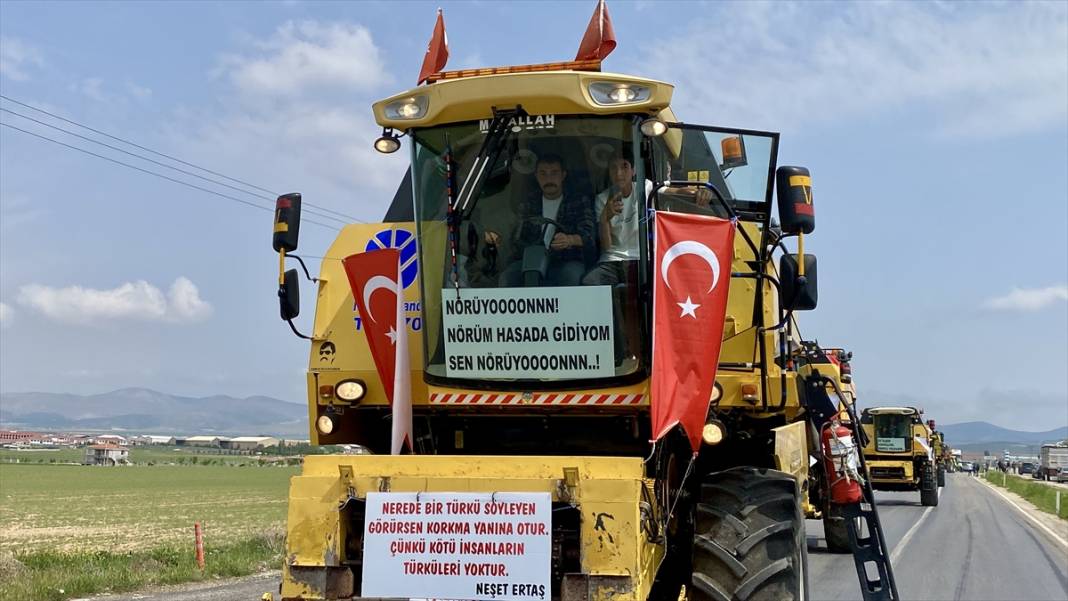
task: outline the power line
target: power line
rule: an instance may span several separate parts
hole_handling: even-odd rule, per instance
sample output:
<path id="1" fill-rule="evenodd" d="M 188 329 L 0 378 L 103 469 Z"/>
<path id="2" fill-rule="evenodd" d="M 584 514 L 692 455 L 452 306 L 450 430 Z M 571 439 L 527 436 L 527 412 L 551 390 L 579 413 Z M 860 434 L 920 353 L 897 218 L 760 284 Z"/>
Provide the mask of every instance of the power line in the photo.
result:
<path id="1" fill-rule="evenodd" d="M 272 195 L 271 201 L 278 196 L 277 192 L 229 176 L 152 149 L 123 138 L 110 134 L 29 104 L 1 94 L 0 98 L 76 126 L 156 155 L 205 172 Z M 304 201 L 304 206 L 335 214 L 348 220 L 360 223 L 365 222 L 350 215 Z M 143 157 L 138 157 L 144 160 L 150 160 Z M 245 193 L 252 194 L 246 191 L 240 190 Z"/>
<path id="2" fill-rule="evenodd" d="M 256 203 L 212 190 L 162 174 L 127 163 L 36 133 L 17 127 L 8 123 L 0 122 L 0 125 L 76 151 L 80 152 L 129 168 L 191 188 L 262 210 L 273 213 L 273 209 Z M 338 231 L 337 227 L 309 219 L 304 219 L 303 221 Z"/>
<path id="3" fill-rule="evenodd" d="M 165 168 L 218 185 L 226 187 L 241 193 L 266 200 L 273 203 L 275 198 L 254 193 L 180 168 L 169 165 L 94 139 L 5 108 L 0 107 L 0 111 L 8 113 L 44 126 L 87 141 Z M 306 212 L 325 218 L 335 220 L 344 224 L 348 221 L 310 209 L 306 209 Z"/>

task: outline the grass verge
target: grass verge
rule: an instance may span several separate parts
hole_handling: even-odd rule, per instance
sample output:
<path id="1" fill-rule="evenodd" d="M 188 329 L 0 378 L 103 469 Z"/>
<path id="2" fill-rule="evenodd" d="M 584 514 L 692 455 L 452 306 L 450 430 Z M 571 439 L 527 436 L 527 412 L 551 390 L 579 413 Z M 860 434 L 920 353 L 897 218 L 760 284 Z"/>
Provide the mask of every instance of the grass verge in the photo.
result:
<path id="1" fill-rule="evenodd" d="M 270 533 L 234 543 L 205 547 L 206 568 L 202 571 L 196 565 L 192 545 L 163 547 L 147 550 L 121 553 L 101 551 L 83 552 L 31 551 L 0 556 L 0 600 L 57 601 L 98 593 L 113 593 L 126 592 L 156 585 L 186 583 L 222 577 L 242 576 L 276 568 L 281 565 L 284 547 L 282 533 Z"/>
<path id="2" fill-rule="evenodd" d="M 1060 490 L 1061 496 L 1061 504 L 1059 516 L 1056 512 L 1056 498 L 1058 487 L 1047 485 L 1033 479 L 1004 474 L 997 471 L 988 471 L 984 477 L 992 484 L 1004 488 L 1021 496 L 1045 512 L 1056 515 L 1062 519 L 1068 520 L 1068 490 Z"/>

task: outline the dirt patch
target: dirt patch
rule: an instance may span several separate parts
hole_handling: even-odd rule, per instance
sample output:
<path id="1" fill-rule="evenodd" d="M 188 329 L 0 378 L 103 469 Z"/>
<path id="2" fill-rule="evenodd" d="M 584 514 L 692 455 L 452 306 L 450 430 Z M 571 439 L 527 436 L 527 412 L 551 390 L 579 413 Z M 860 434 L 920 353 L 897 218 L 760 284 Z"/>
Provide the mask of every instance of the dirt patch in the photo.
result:
<path id="1" fill-rule="evenodd" d="M 25 575 L 29 570 L 26 566 L 15 558 L 11 552 L 0 552 L 0 581 L 10 581 L 17 577 Z"/>

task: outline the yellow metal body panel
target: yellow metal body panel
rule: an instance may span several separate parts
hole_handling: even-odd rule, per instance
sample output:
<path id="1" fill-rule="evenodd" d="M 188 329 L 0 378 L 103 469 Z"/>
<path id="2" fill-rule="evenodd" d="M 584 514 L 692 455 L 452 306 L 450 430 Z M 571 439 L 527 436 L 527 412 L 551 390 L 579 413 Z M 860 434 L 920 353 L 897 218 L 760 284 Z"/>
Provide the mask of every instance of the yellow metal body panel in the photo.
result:
<path id="1" fill-rule="evenodd" d="M 873 484 L 897 484 L 906 485 L 914 483 L 915 477 L 912 460 L 893 461 L 891 460 L 869 460 L 866 462 L 869 471 L 869 475 Z M 875 473 L 876 468 L 904 468 L 904 476 L 900 478 L 876 477 L 871 474 Z"/>
<path id="2" fill-rule="evenodd" d="M 653 497 L 643 494 L 643 487 L 651 491 L 651 483 L 645 480 L 643 459 L 624 457 L 514 457 L 330 455 L 306 457 L 302 474 L 291 479 L 286 548 L 287 576 L 291 568 L 341 566 L 345 559 L 345 522 L 338 508 L 351 495 L 362 500 L 370 492 L 548 492 L 555 502 L 570 503 L 581 511 L 581 569 L 590 576 L 623 576 L 629 584 L 624 587 L 612 586 L 590 598 L 602 601 L 645 600 L 664 554 L 663 546 L 649 542 L 642 528 L 641 502 Z M 282 598 L 296 597 L 323 599 L 321 591 L 311 590 L 308 584 L 286 577 L 283 582 Z M 565 479 L 565 469 L 577 470 L 576 486 L 569 487 Z"/>
<path id="3" fill-rule="evenodd" d="M 552 71 L 548 72 L 488 75 L 442 81 L 406 91 L 375 103 L 372 108 L 378 125 L 403 130 L 411 128 L 492 118 L 492 107 L 510 108 L 520 104 L 530 115 L 541 115 L 645 113 L 655 116 L 670 105 L 673 86 L 664 82 L 621 74 L 579 71 Z M 645 86 L 651 90 L 647 101 L 622 105 L 604 106 L 596 104 L 589 95 L 588 86 L 594 82 L 610 82 Z M 418 119 L 390 119 L 385 114 L 385 107 L 392 102 L 425 95 L 428 103 L 425 115 Z"/>

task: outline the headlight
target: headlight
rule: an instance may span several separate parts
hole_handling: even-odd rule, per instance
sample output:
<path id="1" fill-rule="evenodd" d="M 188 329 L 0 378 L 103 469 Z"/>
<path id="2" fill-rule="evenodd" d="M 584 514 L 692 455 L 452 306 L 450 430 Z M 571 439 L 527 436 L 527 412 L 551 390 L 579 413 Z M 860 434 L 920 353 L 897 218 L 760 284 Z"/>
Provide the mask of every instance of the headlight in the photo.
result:
<path id="1" fill-rule="evenodd" d="M 316 426 L 320 433 L 328 435 L 335 429 L 335 421 L 331 415 L 321 415 L 316 422 Z"/>
<path id="2" fill-rule="evenodd" d="M 704 425 L 702 432 L 702 439 L 705 444 L 712 445 L 718 444 L 724 440 L 726 433 L 726 429 L 724 424 L 717 420 L 712 420 Z"/>
<path id="3" fill-rule="evenodd" d="M 640 103 L 649 100 L 652 91 L 646 86 L 613 82 L 594 82 L 589 85 L 589 92 L 594 102 L 599 105 L 606 106 Z"/>
<path id="4" fill-rule="evenodd" d="M 723 394 L 723 389 L 721 385 L 716 381 L 714 384 L 713 390 L 710 396 L 710 404 L 716 404 L 720 400 Z"/>
<path id="5" fill-rule="evenodd" d="M 428 98 L 422 95 L 395 100 L 384 107 L 385 118 L 399 120 L 410 120 L 422 118 L 426 113 L 428 105 Z"/>
<path id="6" fill-rule="evenodd" d="M 346 380 L 337 384 L 335 388 L 335 393 L 338 398 L 345 401 L 356 401 L 362 399 L 366 393 L 366 388 L 363 382 L 358 380 Z"/>

